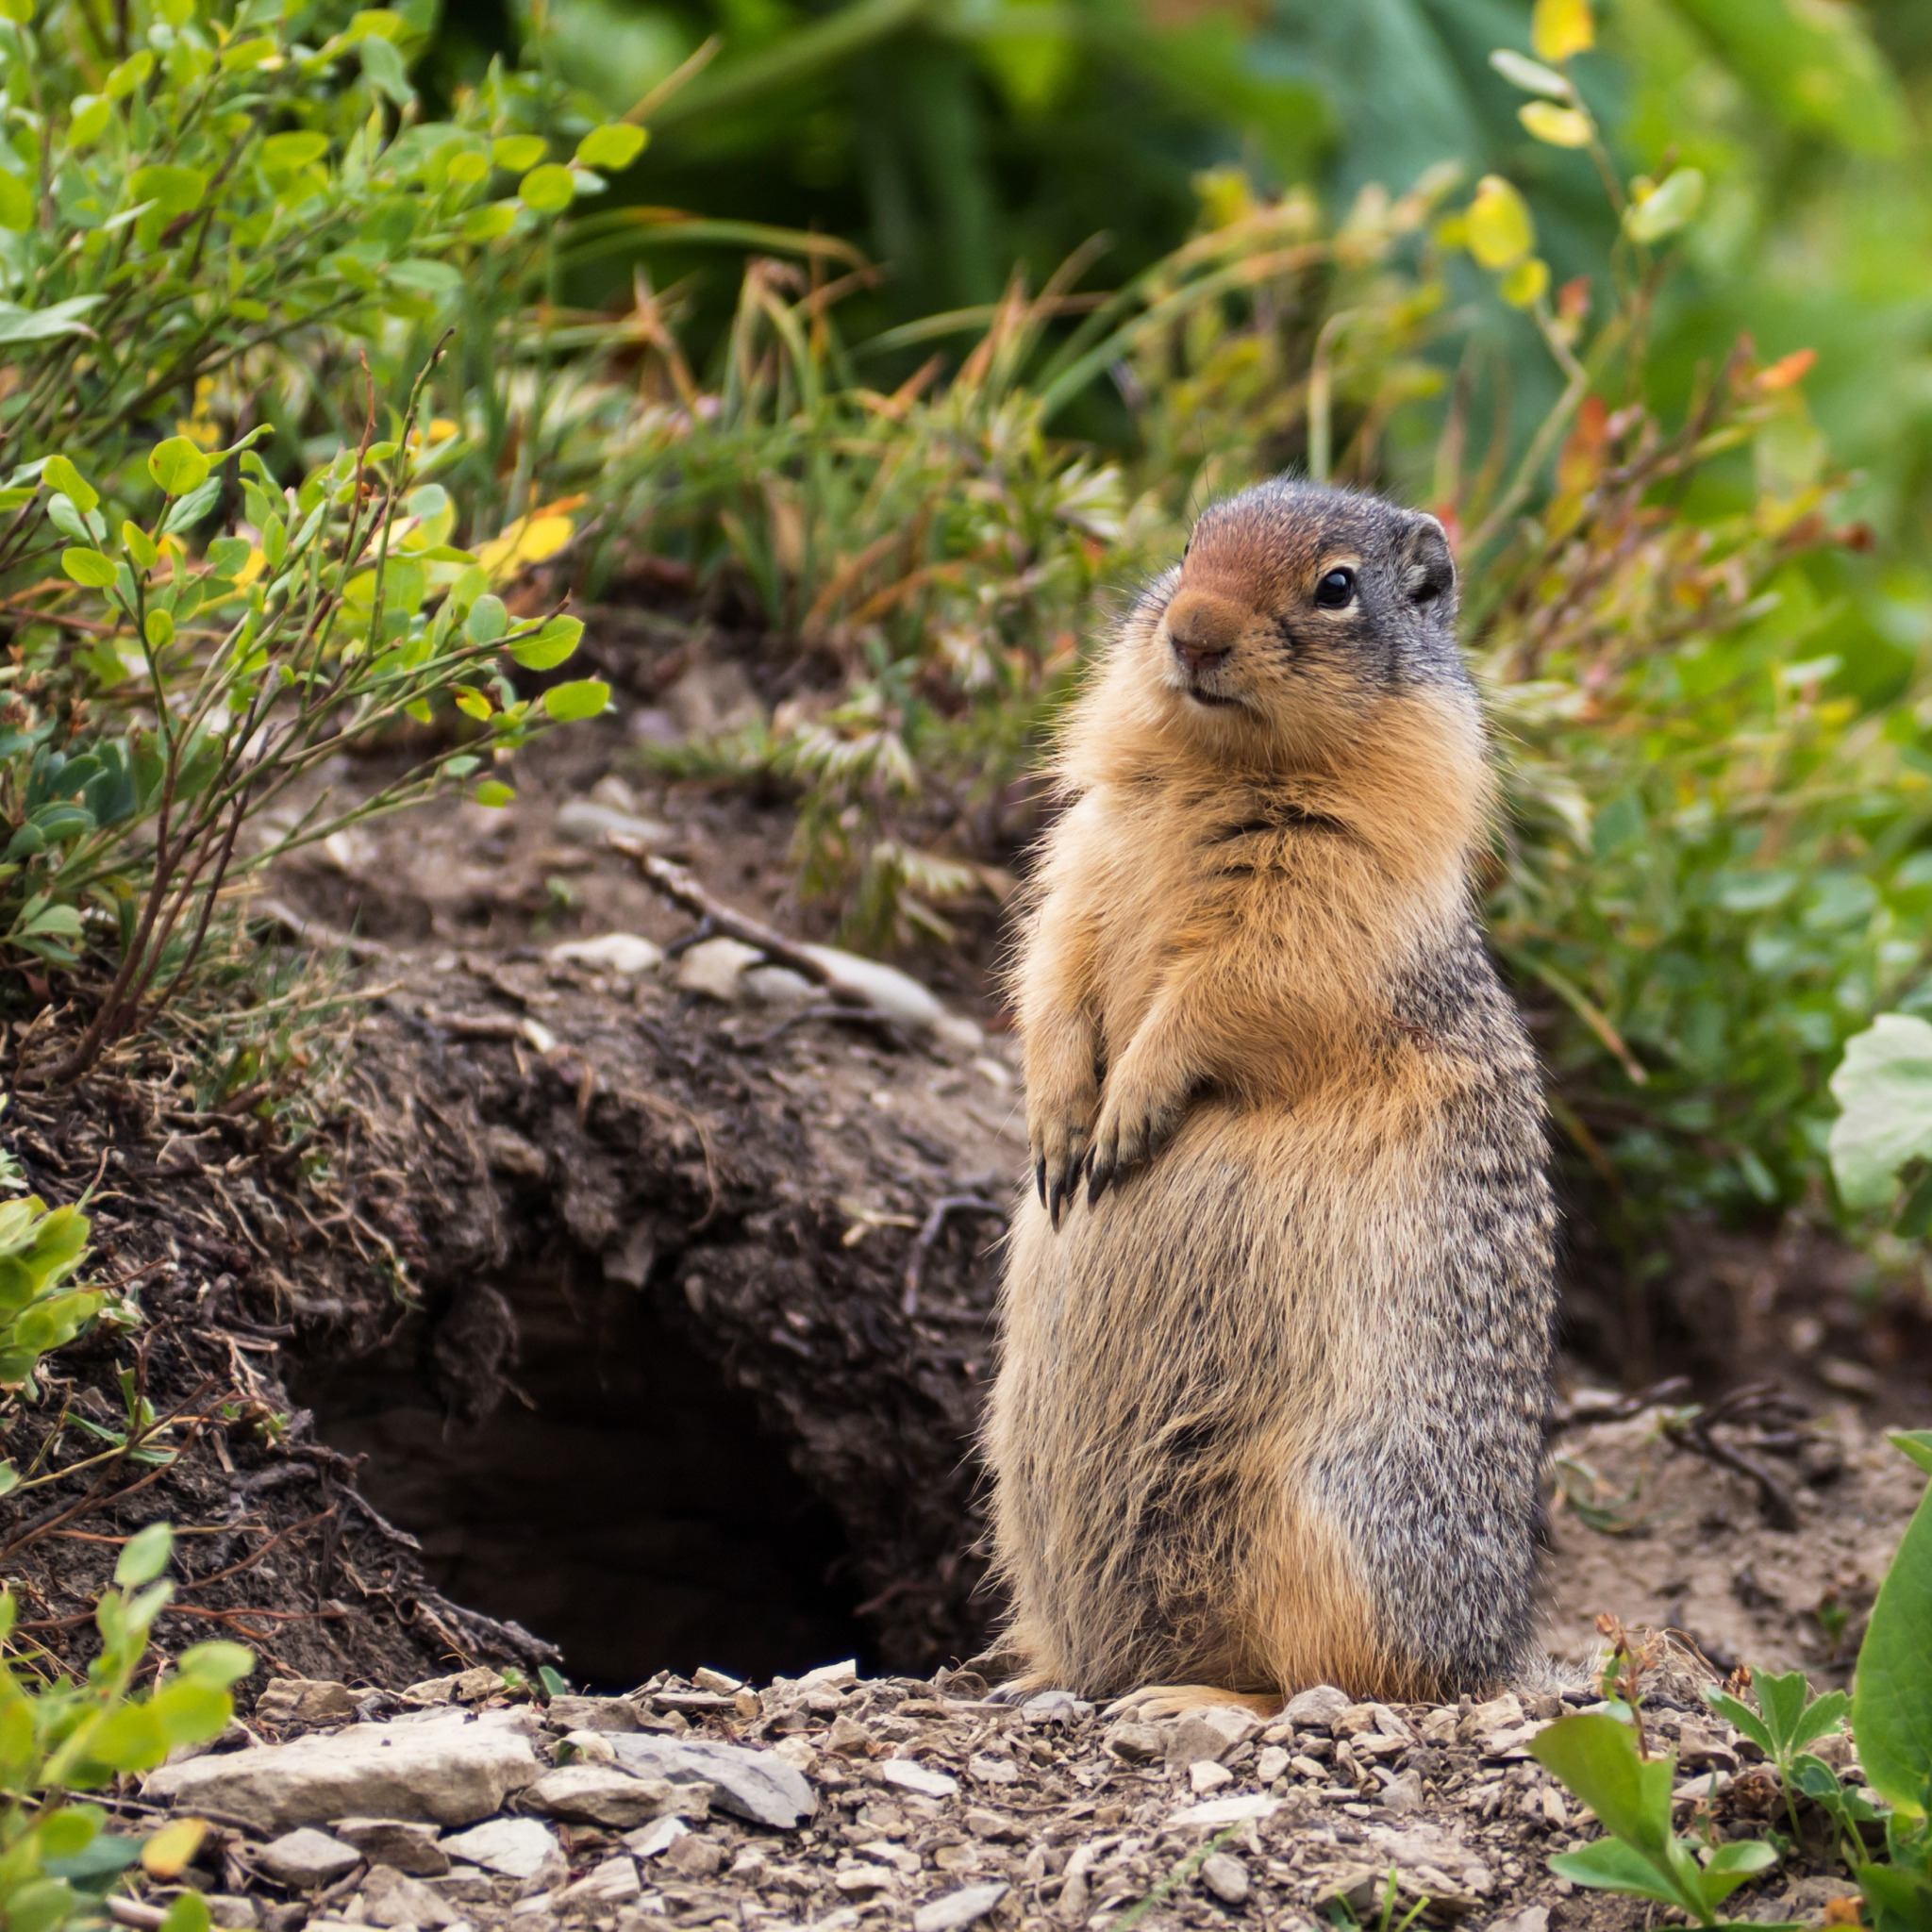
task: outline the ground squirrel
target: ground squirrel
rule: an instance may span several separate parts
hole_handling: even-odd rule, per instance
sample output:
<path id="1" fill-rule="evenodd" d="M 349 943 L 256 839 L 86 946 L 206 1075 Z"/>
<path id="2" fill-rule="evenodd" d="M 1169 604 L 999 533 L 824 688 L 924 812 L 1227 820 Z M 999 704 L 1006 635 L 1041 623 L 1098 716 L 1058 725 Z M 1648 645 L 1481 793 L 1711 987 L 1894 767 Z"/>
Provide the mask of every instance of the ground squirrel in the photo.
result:
<path id="1" fill-rule="evenodd" d="M 1523 1024 L 1483 948 L 1469 877 L 1491 820 L 1495 786 L 1478 704 L 1456 644 L 1457 574 L 1441 525 L 1372 496 L 1284 480 L 1251 489 L 1202 515 L 1185 554 L 1122 623 L 1063 734 L 1056 772 L 1071 802 L 1044 842 L 1016 971 L 1035 1180 L 1011 1231 L 1003 1301 L 1003 1356 L 988 1420 L 997 1569 L 1013 1603 L 1006 1641 L 1027 1683 L 1098 1696 L 1168 1685 L 1167 1709 L 1236 1692 L 1259 1708 L 1321 1681 L 1367 1698 L 1442 1697 L 1508 1679 L 1527 1658 L 1553 1314 L 1553 1230 L 1539 1073 Z"/>

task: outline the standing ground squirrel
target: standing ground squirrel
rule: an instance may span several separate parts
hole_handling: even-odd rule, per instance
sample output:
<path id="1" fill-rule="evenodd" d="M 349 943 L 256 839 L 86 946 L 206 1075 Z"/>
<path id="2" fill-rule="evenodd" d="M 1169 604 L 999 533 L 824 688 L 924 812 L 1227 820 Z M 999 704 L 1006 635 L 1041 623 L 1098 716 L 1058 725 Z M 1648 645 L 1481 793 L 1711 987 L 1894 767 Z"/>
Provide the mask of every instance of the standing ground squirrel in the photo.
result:
<path id="1" fill-rule="evenodd" d="M 1121 626 L 1063 735 L 1057 774 L 1072 802 L 1044 844 L 1016 974 L 1036 1185 L 1013 1223 L 1003 1300 L 1003 1357 L 988 1421 L 997 1569 L 1013 1603 L 1006 1641 L 1030 1683 L 1100 1696 L 1167 1685 L 1166 1709 L 1235 1692 L 1260 1707 L 1321 1681 L 1365 1698 L 1443 1697 L 1509 1678 L 1528 1653 L 1552 1324 L 1554 1229 L 1538 1068 L 1523 1024 L 1482 945 L 1469 875 L 1493 810 L 1494 781 L 1476 696 L 1455 644 L 1456 572 L 1441 525 L 1372 496 L 1277 480 L 1217 505 L 1198 521 L 1182 564 L 1151 586 Z"/>

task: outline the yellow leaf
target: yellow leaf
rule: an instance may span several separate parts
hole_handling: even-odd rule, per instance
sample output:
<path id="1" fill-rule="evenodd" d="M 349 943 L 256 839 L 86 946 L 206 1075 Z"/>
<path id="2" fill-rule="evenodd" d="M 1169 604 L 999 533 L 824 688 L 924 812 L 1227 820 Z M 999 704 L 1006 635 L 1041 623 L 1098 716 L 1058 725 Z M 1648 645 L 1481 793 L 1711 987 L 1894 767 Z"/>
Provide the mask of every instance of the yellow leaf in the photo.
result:
<path id="1" fill-rule="evenodd" d="M 1595 45 L 1595 24 L 1590 0 L 1535 0 L 1531 29 L 1532 47 L 1541 59 L 1559 63 Z"/>
<path id="2" fill-rule="evenodd" d="M 1529 308 L 1546 292 L 1550 278 L 1547 263 L 1541 258 L 1532 257 L 1520 263 L 1504 276 L 1499 285 L 1499 291 L 1506 302 L 1522 308 Z"/>
<path id="3" fill-rule="evenodd" d="M 1550 145 L 1565 148 L 1580 148 L 1589 145 L 1592 127 L 1587 116 L 1574 108 L 1560 107 L 1551 102 L 1539 100 L 1519 108 L 1519 118 L 1525 128 L 1534 138 Z"/>
<path id="4" fill-rule="evenodd" d="M 574 533 L 574 521 L 569 517 L 560 515 L 534 516 L 516 539 L 515 555 L 520 562 L 539 562 L 546 559 L 562 549 Z"/>
<path id="5" fill-rule="evenodd" d="M 1482 177 L 1465 217 L 1467 242 L 1471 254 L 1482 267 L 1498 273 L 1511 268 L 1530 255 L 1535 243 L 1535 231 L 1529 208 L 1517 190 L 1502 177 L 1492 175 Z"/>
<path id="6" fill-rule="evenodd" d="M 468 688 L 458 688 L 455 694 L 455 701 L 458 708 L 468 716 L 480 721 L 487 721 L 492 714 L 491 707 L 488 698 L 480 692 Z"/>
<path id="7" fill-rule="evenodd" d="M 199 1818 L 186 1817 L 172 1821 L 143 1840 L 141 1853 L 141 1864 L 150 1875 L 166 1880 L 177 1878 L 195 1856 L 208 1831 L 207 1822 Z"/>

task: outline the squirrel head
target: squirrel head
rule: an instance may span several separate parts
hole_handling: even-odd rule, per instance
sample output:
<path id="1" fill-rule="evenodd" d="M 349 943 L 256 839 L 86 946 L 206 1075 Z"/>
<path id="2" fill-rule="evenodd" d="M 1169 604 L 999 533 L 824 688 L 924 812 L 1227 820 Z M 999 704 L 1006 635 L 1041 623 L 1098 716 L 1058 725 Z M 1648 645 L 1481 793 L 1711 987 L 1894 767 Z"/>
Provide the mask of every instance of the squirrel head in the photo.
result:
<path id="1" fill-rule="evenodd" d="M 1438 520 L 1369 494 L 1277 478 L 1208 508 L 1194 525 L 1181 566 L 1159 580 L 1128 628 L 1141 678 L 1158 685 L 1167 725 L 1231 755 L 1270 742 L 1285 753 L 1315 757 L 1342 746 L 1385 699 L 1428 688 L 1459 714 L 1473 712 L 1473 694 L 1455 640 L 1457 575 L 1446 534 Z"/>

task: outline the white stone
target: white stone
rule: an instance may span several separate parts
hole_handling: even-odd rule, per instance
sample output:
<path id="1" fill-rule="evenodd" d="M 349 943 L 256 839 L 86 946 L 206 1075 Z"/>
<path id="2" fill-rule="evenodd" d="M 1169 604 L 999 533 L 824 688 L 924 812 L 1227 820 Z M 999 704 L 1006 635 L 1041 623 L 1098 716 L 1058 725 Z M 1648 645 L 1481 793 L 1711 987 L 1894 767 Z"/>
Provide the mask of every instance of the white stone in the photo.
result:
<path id="1" fill-rule="evenodd" d="M 558 1841 L 548 1826 L 532 1818 L 498 1818 L 441 1840 L 443 1847 L 452 1857 L 516 1879 L 530 1880 L 551 1875 L 562 1876 L 567 1868 Z"/>
<path id="2" fill-rule="evenodd" d="M 1203 1863 L 1200 1875 L 1207 1888 L 1224 1903 L 1233 1906 L 1244 1903 L 1251 1886 L 1247 1870 L 1241 1860 L 1224 1851 L 1211 1854 Z"/>
<path id="3" fill-rule="evenodd" d="M 606 1858 L 590 1874 L 558 1893 L 557 1903 L 623 1902 L 639 1896 L 642 1890 L 635 1860 L 625 1854 Z"/>
<path id="4" fill-rule="evenodd" d="M 1266 1786 L 1286 1774 L 1290 1764 L 1290 1753 L 1278 1745 L 1271 1745 L 1262 1749 L 1257 1757 L 1256 1774 L 1257 1780 Z"/>
<path id="5" fill-rule="evenodd" d="M 1213 1759 L 1199 1759 L 1188 1766 L 1189 1782 L 1193 1792 L 1197 1797 L 1203 1797 L 1232 1783 L 1234 1774 L 1224 1765 Z"/>
<path id="6" fill-rule="evenodd" d="M 496 1813 L 509 1795 L 532 1782 L 541 1771 L 521 1713 L 504 1709 L 474 1716 L 447 1710 L 387 1724 L 362 1724 L 277 1745 L 208 1756 L 156 1771 L 144 1782 L 144 1794 L 178 1805 L 227 1812 L 264 1835 L 351 1815 L 430 1820 L 446 1826 L 467 1824 Z"/>
<path id="7" fill-rule="evenodd" d="M 746 968 L 740 976 L 739 985 L 744 996 L 761 1005 L 782 1008 L 794 1008 L 809 1004 L 821 995 L 821 989 L 803 975 L 789 968 L 774 964 L 760 964 Z"/>
<path id="8" fill-rule="evenodd" d="M 991 1882 L 964 1888 L 920 1907 L 913 1915 L 914 1932 L 958 1932 L 983 1917 L 1001 1902 L 1010 1888 L 1004 1882 Z"/>
<path id="9" fill-rule="evenodd" d="M 981 1754 L 970 1758 L 967 1767 L 968 1774 L 980 1783 L 995 1785 L 1007 1785 L 1018 1782 L 1020 1774 L 1016 1765 L 1008 1758 Z"/>
<path id="10" fill-rule="evenodd" d="M 680 1818 L 674 1816 L 661 1817 L 651 1824 L 626 1833 L 624 1841 L 638 1858 L 650 1858 L 659 1856 L 679 1839 L 689 1834 L 690 1826 Z"/>
<path id="11" fill-rule="evenodd" d="M 742 994 L 741 976 L 745 969 L 764 959 L 761 951 L 731 938 L 717 937 L 690 947 L 678 957 L 673 974 L 673 984 L 679 989 L 726 1003 L 735 1003 Z"/>
<path id="12" fill-rule="evenodd" d="M 330 1827 L 336 1836 L 358 1849 L 374 1865 L 389 1867 L 418 1877 L 440 1876 L 449 1872 L 450 1859 L 436 1841 L 436 1826 L 418 1821 L 349 1817 L 335 1822 Z"/>
<path id="13" fill-rule="evenodd" d="M 791 1829 L 809 1819 L 817 1808 L 818 1797 L 800 1771 L 774 1753 L 697 1738 L 673 1739 L 652 1734 L 615 1737 L 612 1740 L 620 1765 L 646 1778 L 664 1778 L 680 1787 L 709 1786 L 718 1807 L 774 1828 Z"/>
<path id="14" fill-rule="evenodd" d="M 1216 1827 L 1271 1817 L 1280 1807 L 1281 1801 L 1266 1794 L 1249 1793 L 1210 1800 L 1184 1807 L 1171 1814 L 1166 1823 L 1169 1827 L 1200 1826 Z"/>
<path id="15" fill-rule="evenodd" d="M 924 1796 L 941 1798 L 957 1793 L 958 1781 L 949 1774 L 934 1771 L 911 1759 L 886 1759 L 876 1767 L 884 1782 Z"/>
<path id="16" fill-rule="evenodd" d="M 632 1828 L 664 1813 L 674 1803 L 673 1788 L 665 1778 L 641 1776 L 610 1763 L 579 1762 L 558 1766 L 526 1787 L 524 1804 L 555 1818 L 619 1829 Z M 597 1740 L 608 1750 L 614 1748 L 608 1735 Z"/>
<path id="17" fill-rule="evenodd" d="M 611 932 L 593 939 L 565 941 L 551 948 L 547 957 L 555 962 L 574 963 L 622 976 L 631 976 L 657 970 L 663 958 L 662 947 L 641 936 L 621 932 Z"/>
<path id="18" fill-rule="evenodd" d="M 276 1679 L 266 1686 L 257 1700 L 254 1714 L 258 1723 L 276 1725 L 298 1722 L 308 1725 L 350 1721 L 356 1716 L 356 1698 L 347 1686 L 337 1680 Z"/>
<path id="19" fill-rule="evenodd" d="M 1304 1690 L 1290 1700 L 1282 1714 L 1284 1719 L 1299 1727 L 1329 1728 L 1350 1707 L 1351 1701 L 1343 1692 L 1332 1686 L 1321 1685 Z"/>
<path id="20" fill-rule="evenodd" d="M 458 1923 L 462 1914 L 433 1888 L 389 1866 L 373 1866 L 361 1888 L 365 1922 L 387 1928 L 412 1925 L 422 1928 L 442 1928 Z"/>
<path id="21" fill-rule="evenodd" d="M 857 1661 L 849 1658 L 839 1662 L 821 1665 L 807 1672 L 797 1682 L 796 1688 L 801 1690 L 823 1687 L 836 1687 L 856 1682 L 858 1675 Z"/>
<path id="22" fill-rule="evenodd" d="M 363 1862 L 361 1853 L 325 1832 L 304 1826 L 279 1836 L 262 1849 L 258 1861 L 263 1871 L 275 1881 L 291 1889 L 306 1890 L 322 1888 L 349 1874 Z"/>

